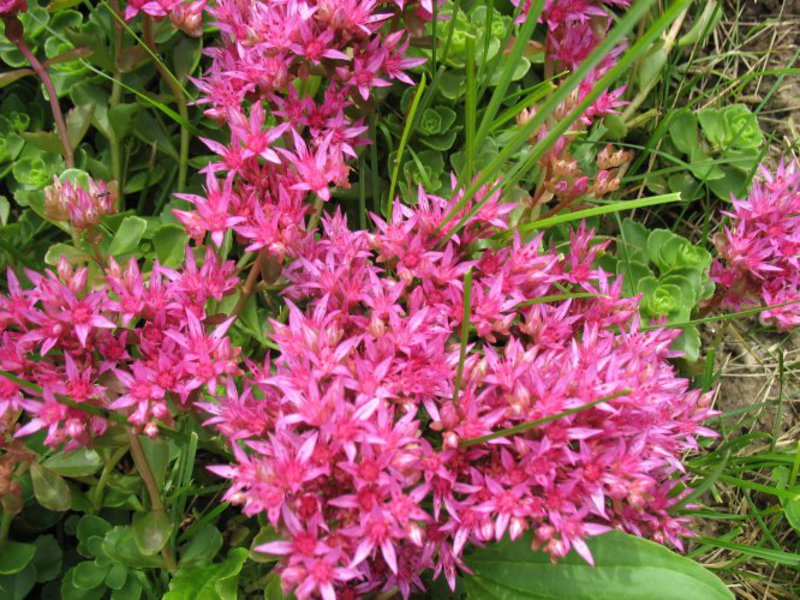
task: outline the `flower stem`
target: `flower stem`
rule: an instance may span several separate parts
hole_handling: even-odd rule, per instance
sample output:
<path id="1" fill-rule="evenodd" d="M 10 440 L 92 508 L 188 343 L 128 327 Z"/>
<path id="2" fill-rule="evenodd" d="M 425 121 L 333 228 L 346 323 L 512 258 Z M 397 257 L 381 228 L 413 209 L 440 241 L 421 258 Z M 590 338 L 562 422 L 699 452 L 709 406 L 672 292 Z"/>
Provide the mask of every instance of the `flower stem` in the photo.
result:
<path id="1" fill-rule="evenodd" d="M 144 483 L 150 498 L 153 512 L 165 512 L 165 510 L 156 481 L 146 457 L 138 435 L 129 429 L 128 435 L 131 453 L 133 457 L 134 463 Z M 161 550 L 166 569 L 171 573 L 177 569 L 177 564 L 169 546 L 165 545 Z"/>
<path id="2" fill-rule="evenodd" d="M 74 157 L 65 122 L 54 85 L 48 73 L 42 64 L 33 53 L 23 39 L 23 30 L 22 23 L 14 16 L 4 18 L 6 37 L 16 45 L 40 79 L 45 87 L 56 127 L 63 150 L 63 154 L 67 168 L 74 168 Z"/>
<path id="3" fill-rule="evenodd" d="M 254 260 L 251 266 L 246 280 L 241 290 L 239 299 L 230 316 L 238 316 L 244 308 L 246 304 L 253 292 L 261 274 L 260 263 L 264 252 L 262 249 Z"/>
<path id="4" fill-rule="evenodd" d="M 319 223 L 324 203 L 323 199 L 317 196 L 313 205 L 313 212 L 308 222 L 307 231 L 311 232 L 316 229 Z"/>
<path id="5" fill-rule="evenodd" d="M 104 492 L 107 482 L 115 467 L 128 451 L 128 446 L 122 446 L 113 453 L 105 463 L 99 479 L 91 495 L 91 501 L 96 513 L 102 508 L 102 504 Z"/>
<path id="6" fill-rule="evenodd" d="M 169 88 L 176 102 L 179 114 L 182 120 L 180 134 L 179 167 L 177 192 L 184 191 L 187 177 L 189 146 L 188 111 L 183 92 L 176 79 L 169 73 L 164 65 L 156 61 L 155 66 L 164 81 Z M 152 29 L 152 17 L 145 15 L 143 19 L 143 40 L 148 49 L 155 55 L 156 47 Z"/>

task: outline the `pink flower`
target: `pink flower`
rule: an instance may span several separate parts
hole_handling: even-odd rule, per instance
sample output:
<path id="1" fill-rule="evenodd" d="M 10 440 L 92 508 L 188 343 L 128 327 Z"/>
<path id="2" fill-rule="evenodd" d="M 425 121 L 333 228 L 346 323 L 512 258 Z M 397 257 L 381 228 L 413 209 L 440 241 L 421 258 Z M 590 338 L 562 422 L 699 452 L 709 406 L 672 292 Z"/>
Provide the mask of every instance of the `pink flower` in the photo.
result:
<path id="1" fill-rule="evenodd" d="M 8 16 L 19 12 L 23 12 L 27 11 L 27 0 L 0 0 L 0 16 Z"/>
<path id="2" fill-rule="evenodd" d="M 711 277 L 720 287 L 718 294 L 723 305 L 737 310 L 744 304 L 751 303 L 768 306 L 783 305 L 764 311 L 761 315 L 763 320 L 785 330 L 800 325 L 800 219 L 800 175 L 797 164 L 793 162 L 788 165 L 781 165 L 773 176 L 762 166 L 763 182 L 755 182 L 748 198 L 743 200 L 733 199 L 733 211 L 723 213 L 731 219 L 731 224 L 714 238 L 720 259 L 712 264 Z"/>

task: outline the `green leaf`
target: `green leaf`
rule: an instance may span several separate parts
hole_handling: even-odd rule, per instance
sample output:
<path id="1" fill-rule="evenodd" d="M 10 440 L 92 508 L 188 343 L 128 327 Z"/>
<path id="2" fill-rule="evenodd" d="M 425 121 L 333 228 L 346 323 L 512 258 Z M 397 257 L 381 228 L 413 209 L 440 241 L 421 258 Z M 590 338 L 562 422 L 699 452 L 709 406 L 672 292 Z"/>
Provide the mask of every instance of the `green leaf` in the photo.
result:
<path id="1" fill-rule="evenodd" d="M 763 133 L 758 122 L 757 118 L 745 104 L 735 104 L 725 108 L 722 114 L 724 124 L 726 140 L 725 146 L 742 149 L 758 149 L 763 142 Z"/>
<path id="2" fill-rule="evenodd" d="M 669 127 L 669 132 L 670 138 L 677 149 L 687 156 L 691 156 L 694 151 L 699 148 L 698 129 L 698 120 L 694 113 L 689 109 L 682 109 L 676 112 Z"/>
<path id="3" fill-rule="evenodd" d="M 123 586 L 119 589 L 113 590 L 111 594 L 111 600 L 137 600 L 141 597 L 143 589 L 141 583 L 136 577 L 128 576 Z"/>
<path id="4" fill-rule="evenodd" d="M 733 596 L 719 579 L 696 562 L 672 552 L 656 543 L 618 532 L 612 532 L 586 540 L 597 565 L 591 566 L 574 552 L 552 565 L 548 553 L 532 551 L 530 534 L 515 542 L 506 541 L 478 550 L 464 559 L 475 575 L 463 577 L 469 599 L 491 600 L 542 599 L 567 598 L 571 600 L 681 600 L 695 599 L 710 600 L 732 600 Z"/>
<path id="5" fill-rule="evenodd" d="M 66 477 L 83 477 L 90 476 L 98 472 L 103 467 L 103 462 L 99 454 L 95 450 L 86 448 L 81 448 L 65 454 L 61 453 L 57 454 L 45 460 L 42 464 L 51 471 L 59 475 Z"/>
<path id="6" fill-rule="evenodd" d="M 617 266 L 617 274 L 623 275 L 623 293 L 628 296 L 632 296 L 638 293 L 639 281 L 645 278 L 654 278 L 653 272 L 645 262 L 635 261 L 620 261 Z"/>
<path id="7" fill-rule="evenodd" d="M 135 117 L 141 109 L 141 105 L 134 103 L 129 103 L 125 104 L 119 104 L 108 109 L 108 118 L 116 139 L 121 140 L 128 135 L 131 130 Z"/>
<path id="8" fill-rule="evenodd" d="M 88 590 L 78 587 L 74 581 L 74 575 L 76 568 L 72 567 L 66 574 L 62 582 L 61 589 L 61 596 L 62 600 L 98 600 L 104 595 L 106 588 L 101 585 L 95 588 Z"/>
<path id="9" fill-rule="evenodd" d="M 652 85 L 656 79 L 663 76 L 664 67 L 668 58 L 668 51 L 664 46 L 662 41 L 658 40 L 653 45 L 649 51 L 640 61 L 638 69 L 636 73 L 636 78 L 639 89 L 645 89 Z"/>
<path id="10" fill-rule="evenodd" d="M 134 123 L 133 135 L 139 138 L 149 145 L 155 144 L 159 152 L 163 153 L 175 161 L 179 161 L 179 154 L 170 136 L 165 130 L 162 124 L 152 115 L 150 111 L 142 111 L 137 116 Z"/>
<path id="11" fill-rule="evenodd" d="M 180 550 L 180 562 L 181 566 L 196 564 L 206 564 L 211 563 L 223 544 L 223 539 L 218 527 L 208 523 L 200 527 L 194 534 L 189 541 L 184 544 Z"/>
<path id="12" fill-rule="evenodd" d="M 73 149 L 77 148 L 89 129 L 94 113 L 94 105 L 90 104 L 77 106 L 68 111 L 66 118 L 66 122 L 68 134 L 68 138 Z"/>
<path id="13" fill-rule="evenodd" d="M 715 195 L 722 200 L 731 201 L 731 196 L 741 198 L 746 195 L 749 182 L 748 176 L 739 169 L 732 167 L 722 167 L 721 169 L 723 176 L 716 180 L 708 182 L 708 186 Z"/>
<path id="14" fill-rule="evenodd" d="M 32 563 L 36 570 L 36 581 L 41 583 L 56 579 L 60 574 L 62 565 L 63 553 L 55 537 L 50 534 L 38 536 L 34 542 L 36 549 Z"/>
<path id="15" fill-rule="evenodd" d="M 153 236 L 153 243 L 157 257 L 160 263 L 165 266 L 174 268 L 180 265 L 184 262 L 186 246 L 188 243 L 189 239 L 183 226 L 173 223 L 166 223 L 159 226 L 156 230 Z"/>
<path id="16" fill-rule="evenodd" d="M 11 575 L 4 575 L 0 576 L 0 597 L 4 600 L 24 600 L 35 585 L 36 581 L 36 569 L 31 563 L 22 570 Z"/>
<path id="17" fill-rule="evenodd" d="M 146 436 L 139 436 L 143 449 L 145 455 L 152 471 L 156 483 L 160 486 L 164 483 L 170 459 L 170 443 L 164 439 L 158 438 L 153 439 Z"/>
<path id="18" fill-rule="evenodd" d="M 164 595 L 163 600 L 236 600 L 238 596 L 238 576 L 249 554 L 245 548 L 233 548 L 226 559 L 221 563 L 181 567 L 170 582 L 169 591 Z"/>
<path id="19" fill-rule="evenodd" d="M 131 568 L 150 568 L 162 566 L 162 560 L 160 556 L 149 556 L 142 553 L 139 549 L 134 539 L 133 533 L 130 527 L 117 526 L 112 529 L 105 535 L 102 545 L 102 549 L 109 558 L 115 562 Z"/>
<path id="20" fill-rule="evenodd" d="M 104 582 L 106 586 L 114 590 L 119 590 L 123 588 L 128 578 L 128 573 L 126 568 L 121 565 L 113 565 L 109 570 Z"/>
<path id="21" fill-rule="evenodd" d="M 74 585 L 81 589 L 90 590 L 102 585 L 109 571 L 109 566 L 102 566 L 93 561 L 84 561 L 77 564 L 72 570 L 72 580 Z"/>
<path id="22" fill-rule="evenodd" d="M 198 67 L 202 54 L 202 39 L 198 37 L 181 36 L 173 51 L 174 73 L 175 77 L 184 84 L 188 78 Z"/>
<path id="23" fill-rule="evenodd" d="M 33 70 L 29 68 L 22 68 L 0 73 L 0 89 L 7 86 L 25 76 L 34 74 Z"/>
<path id="24" fill-rule="evenodd" d="M 728 140 L 725 127 L 725 120 L 720 110 L 713 109 L 707 109 L 698 113 L 697 117 L 701 126 L 704 135 L 714 148 L 720 150 L 725 147 Z"/>
<path id="25" fill-rule="evenodd" d="M 285 600 L 286 596 L 284 594 L 281 586 L 280 575 L 276 572 L 273 571 L 267 576 L 266 581 L 267 581 L 264 587 L 264 600 Z"/>
<path id="26" fill-rule="evenodd" d="M 62 154 L 62 145 L 58 134 L 51 132 L 43 132 L 21 132 L 20 134 L 25 141 L 39 149 L 53 154 Z"/>
<path id="27" fill-rule="evenodd" d="M 44 507 L 50 510 L 57 511 L 65 511 L 69 509 L 72 501 L 70 488 L 64 479 L 60 476 L 36 463 L 32 463 L 30 469 L 34 494 L 38 502 Z"/>
<path id="28" fill-rule="evenodd" d="M 699 359 L 701 342 L 699 333 L 695 325 L 685 326 L 679 338 L 678 336 L 671 346 L 671 349 L 684 353 L 683 358 L 689 362 L 695 362 Z"/>
<path id="29" fill-rule="evenodd" d="M 0 551 L 0 575 L 10 575 L 22 571 L 32 560 L 36 552 L 36 546 L 32 544 L 23 543 L 7 540 L 2 547 L 2 551 Z"/>
<path id="30" fill-rule="evenodd" d="M 134 540 L 139 550 L 145 555 L 153 555 L 159 552 L 168 541 L 173 528 L 173 524 L 167 514 L 162 510 L 155 510 L 144 514 L 140 513 L 134 514 L 132 528 Z"/>
<path id="31" fill-rule="evenodd" d="M 79 521 L 76 528 L 76 536 L 79 540 L 78 553 L 85 557 L 93 557 L 97 555 L 89 548 L 89 541 L 94 538 L 102 539 L 111 529 L 111 524 L 106 520 L 94 515 L 85 515 Z"/>
<path id="32" fill-rule="evenodd" d="M 122 222 L 119 228 L 113 238 L 109 247 L 109 253 L 114 256 L 118 256 L 135 251 L 147 226 L 146 220 L 137 216 L 128 216 Z"/>

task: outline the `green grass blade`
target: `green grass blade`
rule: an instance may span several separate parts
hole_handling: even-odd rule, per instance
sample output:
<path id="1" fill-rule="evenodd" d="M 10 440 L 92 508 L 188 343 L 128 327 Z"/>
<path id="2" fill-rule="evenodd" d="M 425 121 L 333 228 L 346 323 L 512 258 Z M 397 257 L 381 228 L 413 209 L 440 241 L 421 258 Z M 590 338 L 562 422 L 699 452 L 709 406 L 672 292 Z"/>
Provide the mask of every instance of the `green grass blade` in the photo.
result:
<path id="1" fill-rule="evenodd" d="M 555 110 L 584 79 L 606 54 L 615 48 L 620 39 L 627 35 L 652 4 L 654 0 L 639 0 L 627 12 L 595 50 L 537 111 L 535 115 L 526 123 L 466 190 L 442 222 L 441 230 L 449 223 L 487 182 L 494 180 L 500 167 L 526 144 L 530 135 L 545 123 Z M 597 98 L 626 72 L 634 61 L 644 53 L 663 30 L 671 23 L 690 0 L 678 0 L 668 9 L 644 32 L 631 49 L 621 55 L 618 63 L 605 74 L 595 85 L 593 89 L 573 110 L 570 114 L 551 128 L 547 136 L 526 153 L 509 175 L 504 178 L 503 184 L 510 185 L 531 169 L 536 162 L 572 125 Z M 452 235 L 481 208 L 479 202 L 447 235 Z M 491 192 L 485 198 L 490 198 Z"/>
<path id="2" fill-rule="evenodd" d="M 503 101 L 514 72 L 530 39 L 536 26 L 544 4 L 544 0 L 534 0 L 531 5 L 509 55 L 504 58 L 502 71 L 498 83 L 493 92 L 475 138 L 475 143 L 479 146 L 487 133 Z M 489 31 L 484 34 L 489 36 Z"/>
<path id="3" fill-rule="evenodd" d="M 394 195 L 396 187 L 403 155 L 408 139 L 412 130 L 415 125 L 417 109 L 426 85 L 426 77 L 423 75 L 413 99 L 406 120 L 405 126 L 401 136 L 393 167 L 389 190 L 387 217 L 391 218 L 393 211 Z"/>
<path id="4" fill-rule="evenodd" d="M 468 336 L 471 311 L 472 281 L 472 270 L 470 267 L 464 275 L 463 305 L 460 341 L 459 363 L 458 364 L 453 393 L 452 402 L 455 407 L 458 407 L 458 399 L 461 389 Z"/>
<path id="5" fill-rule="evenodd" d="M 682 201 L 680 193 L 672 193 L 663 195 L 627 201 L 619 201 L 582 210 L 559 214 L 520 226 L 519 230 L 523 232 L 546 228 L 565 223 L 582 220 L 587 218 L 654 206 L 668 204 Z"/>
<path id="6" fill-rule="evenodd" d="M 466 41 L 466 86 L 465 109 L 465 154 L 466 158 L 463 175 L 463 180 L 468 181 L 472 178 L 476 145 L 477 96 L 477 91 L 475 69 L 475 39 L 471 36 L 467 36 Z"/>

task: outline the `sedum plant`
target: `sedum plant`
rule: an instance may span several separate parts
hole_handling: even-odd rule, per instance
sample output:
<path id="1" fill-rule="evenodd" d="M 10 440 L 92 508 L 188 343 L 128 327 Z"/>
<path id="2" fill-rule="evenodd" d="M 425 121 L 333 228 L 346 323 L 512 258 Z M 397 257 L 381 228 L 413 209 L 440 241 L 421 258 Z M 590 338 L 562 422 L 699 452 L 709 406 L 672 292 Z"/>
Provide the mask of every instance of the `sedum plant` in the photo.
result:
<path id="1" fill-rule="evenodd" d="M 633 153 L 610 146 L 607 126 L 627 103 L 624 76 L 690 4 L 679 0 L 659 14 L 648 0 L 455 4 L 451 2 L 166 0 L 39 5 L 0 0 L 9 93 L 0 106 L 2 177 L 9 194 L 0 205 L 0 247 L 7 269 L 0 313 L 0 590 L 9 597 L 113 598 L 232 598 L 552 597 L 560 594 L 666 597 L 665 579 L 642 576 L 654 568 L 688 597 L 731 598 L 720 579 L 677 551 L 685 550 L 696 493 L 680 460 L 713 441 L 714 395 L 680 370 L 702 352 L 693 319 L 700 311 L 796 296 L 796 170 L 788 166 L 734 205 L 731 227 L 715 239 L 719 257 L 675 233 L 626 219 L 612 255 L 607 215 L 678 201 L 678 194 L 624 201 Z M 675 134 L 693 163 L 707 154 L 750 162 L 762 141 L 739 106 L 695 114 L 697 147 Z M 790 327 L 793 312 L 763 313 Z M 744 272 L 746 289 L 731 282 Z"/>

